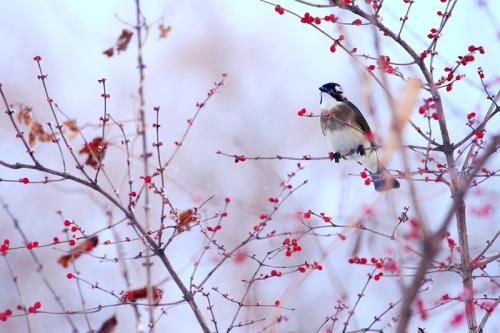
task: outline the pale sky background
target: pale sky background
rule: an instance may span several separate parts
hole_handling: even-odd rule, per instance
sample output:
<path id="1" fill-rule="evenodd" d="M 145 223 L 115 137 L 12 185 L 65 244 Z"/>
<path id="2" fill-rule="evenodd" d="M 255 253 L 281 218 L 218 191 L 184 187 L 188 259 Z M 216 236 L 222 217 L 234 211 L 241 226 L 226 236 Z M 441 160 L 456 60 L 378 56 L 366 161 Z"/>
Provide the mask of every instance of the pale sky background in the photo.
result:
<path id="1" fill-rule="evenodd" d="M 228 73 L 226 85 L 206 106 L 170 170 L 167 190 L 177 208 L 193 207 L 212 195 L 216 196 L 204 213 L 208 216 L 223 208 L 223 197 L 233 198 L 221 241 L 233 247 L 271 206 L 266 199 L 279 193 L 279 182 L 295 169 L 294 161 L 248 162 L 241 164 L 215 154 L 217 150 L 248 155 L 324 156 L 330 151 L 316 118 L 299 118 L 296 114 L 301 107 L 319 113 L 319 85 L 332 81 L 342 84 L 345 94 L 364 111 L 367 107 L 362 93 L 359 69 L 342 51 L 330 54 L 331 41 L 290 15 L 278 16 L 272 7 L 255 0 L 143 1 L 143 11 L 149 22 L 161 18 L 173 28 L 167 40 L 158 40 L 156 26 L 152 28 L 144 52 L 147 79 L 145 87 L 149 125 L 153 120 L 152 106 L 161 105 L 161 134 L 168 157 L 196 106 L 221 73 Z M 92 1 L 3 1 L 0 10 L 2 47 L 0 61 L 0 80 L 11 103 L 20 102 L 33 106 L 36 118 L 43 122 L 51 120 L 32 57 L 40 54 L 52 96 L 64 111 L 81 123 L 96 122 L 102 113 L 101 87 L 96 81 L 105 76 L 111 97 L 108 112 L 122 121 L 134 117 L 137 80 L 135 38 L 125 53 L 107 59 L 101 52 L 114 44 L 124 25 L 120 20 L 135 22 L 133 1 Z M 347 230 L 348 242 L 339 242 L 337 237 L 306 240 L 296 262 L 319 259 L 327 252 L 323 272 L 312 272 L 298 288 L 284 298 L 287 288 L 297 282 L 298 274 L 259 284 L 252 296 L 267 305 L 277 299 L 297 310 L 283 312 L 290 320 L 277 326 L 279 332 L 314 332 L 334 310 L 335 300 L 345 293 L 351 306 L 363 285 L 369 267 L 347 265 L 357 233 Z M 306 178 L 310 182 L 284 205 L 273 222 L 280 231 L 297 228 L 296 212 L 310 210 L 329 213 L 339 224 L 348 224 L 363 216 L 365 207 L 373 207 L 378 215 L 372 227 L 390 232 L 403 205 L 409 204 L 408 185 L 403 181 L 401 189 L 381 196 L 352 174 L 362 171 L 356 164 L 312 160 L 293 182 L 297 185 Z M 495 91 L 499 88 L 499 36 L 488 16 L 472 1 L 460 1 L 438 47 L 447 64 L 437 61 L 436 69 L 453 63 L 457 55 L 465 53 L 470 44 L 484 46 L 487 52 L 463 70 L 470 81 L 456 84 L 452 93 L 444 94 L 447 120 L 450 124 L 452 141 L 456 142 L 467 132 L 465 114 L 474 111 L 483 116 L 489 106 L 479 85 L 476 68 L 482 66 Z M 44 244 L 62 232 L 57 210 L 78 221 L 89 231 L 99 229 L 108 223 L 96 201 L 103 201 L 68 183 L 27 186 L 15 183 L 0 183 L 0 196 L 8 203 L 30 238 Z M 26 305 L 41 299 L 45 311 L 58 311 L 25 249 L 10 252 L 9 261 L 18 275 Z M 370 286 L 360 304 L 352 328 L 366 323 L 399 297 L 398 282 L 389 278 Z M 67 271 L 55 263 L 60 252 L 49 247 L 37 250 L 68 309 L 81 309 L 76 283 L 65 278 Z M 120 292 L 125 287 L 116 264 L 85 257 L 76 262 L 84 278 Z M 444 185 L 416 184 L 424 204 L 424 214 L 431 226 L 437 226 L 448 207 L 450 197 Z M 202 238 L 193 231 L 176 240 L 166 253 L 188 281 L 191 258 L 198 253 Z M 407 25 L 427 44 L 426 33 L 439 22 L 435 12 L 444 6 L 438 1 L 420 0 L 415 3 Z M 249 261 L 244 265 L 227 264 L 206 286 L 216 286 L 238 298 L 244 285 L 239 280 L 250 277 L 253 268 Z M 157 332 L 198 332 L 199 328 L 186 304 L 172 309 L 159 323 Z M 0 124 L 0 159 L 11 162 L 28 160 L 3 112 Z M 450 331 L 449 320 L 463 309 L 459 303 L 430 312 L 427 321 L 413 320 L 410 332 L 420 325 L 430 332 Z M 437 276 L 431 290 L 421 296 L 427 306 L 435 303 L 444 292 L 457 296 L 461 290 L 459 276 L 446 273 Z M 476 254 L 487 237 L 499 229 L 497 210 L 490 219 L 471 218 L 470 239 L 472 252 Z M 383 139 L 391 120 L 381 90 L 372 83 L 375 115 L 364 113 L 374 129 Z M 364 233 L 359 255 L 381 257 L 400 250 L 397 244 Z M 133 332 L 132 310 L 118 306 L 90 315 L 94 330 L 114 312 L 119 316 L 118 332 Z M 369 27 L 346 27 L 347 42 L 361 52 L 373 53 L 372 32 Z M 33 331 L 69 332 L 69 327 L 60 315 L 41 314 L 31 317 Z M 0 265 L 0 311 L 20 303 L 3 261 Z M 496 200 L 500 183 L 495 177 L 470 200 L 471 209 Z M 111 149 L 107 156 L 108 171 L 118 184 L 123 180 L 125 158 L 120 149 Z M 394 29 L 406 7 L 402 1 L 386 1 L 383 22 Z M 236 307 L 214 293 L 216 315 L 224 329 Z M 7 238 L 18 245 L 22 243 L 5 212 L 0 211 L 0 242 Z M 60 158 L 55 146 L 39 143 L 35 150 L 49 166 L 60 167 Z M 110 296 L 84 286 L 84 294 L 89 305 L 114 303 Z M 306 8 L 292 1 L 282 1 L 283 7 L 324 17 L 332 10 Z M 23 332 L 26 323 L 18 317 L 0 324 L 0 332 Z M 397 62 L 409 60 L 392 43 L 383 41 L 383 52 Z M 130 262 L 134 285 L 143 286 L 146 277 L 140 262 Z M 25 176 L 39 180 L 37 174 L 1 169 L 0 179 L 17 179 Z M 279 246 L 277 241 L 250 245 L 247 253 L 258 253 Z M 162 286 L 166 301 L 177 299 L 179 294 L 172 284 Z M 239 319 L 271 318 L 274 312 L 251 311 Z M 419 52 L 426 47 L 407 29 L 402 33 Z M 500 329 L 498 310 L 489 323 L 487 333 Z M 491 0 L 488 7 L 493 16 L 500 11 L 500 2 Z M 158 262 L 154 265 L 155 281 L 166 277 Z M 207 271 L 217 258 L 213 251 L 200 271 Z M 98 247 L 95 254 L 113 256 L 114 248 Z M 390 88 L 397 95 L 402 81 L 391 77 Z M 423 142 L 410 130 L 406 140 L 416 145 Z M 86 326 L 82 315 L 73 316 L 82 333 Z M 131 245 L 127 252 L 131 257 L 141 250 L 139 244 Z M 322 23 L 322 27 L 338 37 L 335 26 Z M 391 167 L 401 169 L 399 155 L 391 160 Z M 87 139 L 99 135 L 97 129 L 86 129 Z M 500 126 L 496 120 L 487 134 L 498 133 Z M 252 333 L 265 325 L 257 325 L 240 330 Z M 291 265 L 281 254 L 275 264 Z M 423 119 L 415 112 L 413 119 L 423 127 Z M 118 230 L 122 236 L 133 234 L 125 227 Z M 135 126 L 127 125 L 126 131 L 134 134 Z M 343 21 L 352 21 L 352 16 L 342 15 Z M 137 163 L 135 179 L 142 175 Z M 489 164 L 498 168 L 498 157 Z M 498 265 L 489 272 L 498 276 Z M 408 77 L 416 74 L 410 70 L 404 71 Z M 453 225 L 449 230 L 456 240 Z M 486 284 L 476 283 L 478 290 Z M 495 291 L 483 290 L 493 296 Z"/>

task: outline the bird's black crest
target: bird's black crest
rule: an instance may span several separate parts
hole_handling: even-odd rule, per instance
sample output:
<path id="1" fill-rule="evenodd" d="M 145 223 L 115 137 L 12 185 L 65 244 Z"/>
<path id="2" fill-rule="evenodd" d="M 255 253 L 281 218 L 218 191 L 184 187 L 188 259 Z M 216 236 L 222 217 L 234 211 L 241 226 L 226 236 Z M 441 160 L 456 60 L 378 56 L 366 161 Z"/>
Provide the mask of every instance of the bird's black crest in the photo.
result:
<path id="1" fill-rule="evenodd" d="M 327 83 L 320 87 L 319 89 L 322 93 L 323 92 L 327 93 L 333 97 L 337 100 L 342 100 L 342 96 L 343 92 L 342 88 L 339 84 L 335 83 L 331 82 L 333 83 Z"/>

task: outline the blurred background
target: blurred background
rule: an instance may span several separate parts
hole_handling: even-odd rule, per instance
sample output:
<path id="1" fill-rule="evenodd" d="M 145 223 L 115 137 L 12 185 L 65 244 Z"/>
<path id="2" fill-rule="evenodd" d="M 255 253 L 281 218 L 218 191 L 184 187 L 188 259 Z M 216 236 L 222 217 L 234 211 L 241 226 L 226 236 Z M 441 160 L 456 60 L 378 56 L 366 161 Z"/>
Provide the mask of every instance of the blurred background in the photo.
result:
<path id="1" fill-rule="evenodd" d="M 153 106 L 160 106 L 161 139 L 164 158 L 170 155 L 199 103 L 222 73 L 228 73 L 226 84 L 201 112 L 183 146 L 169 169 L 166 190 L 175 207 L 181 210 L 193 207 L 215 196 L 200 212 L 206 218 L 223 209 L 225 196 L 232 199 L 219 239 L 229 250 L 242 241 L 262 214 L 270 214 L 272 206 L 267 199 L 280 193 L 280 182 L 297 167 L 294 161 L 246 161 L 235 165 L 234 160 L 214 153 L 218 151 L 247 155 L 326 156 L 331 149 L 321 131 L 318 118 L 298 118 L 297 111 L 304 107 L 310 112 L 319 113 L 319 85 L 333 81 L 341 84 L 347 97 L 360 107 L 382 143 L 392 120 L 382 89 L 364 77 L 363 68 L 376 62 L 363 59 L 357 63 L 339 49 L 333 55 L 329 50 L 331 41 L 290 14 L 278 15 L 272 7 L 256 0 L 234 1 L 147 1 L 142 2 L 143 14 L 152 25 L 144 48 L 146 113 L 149 126 L 154 122 Z M 0 80 L 10 103 L 23 103 L 32 107 L 34 117 L 42 123 L 52 121 L 33 58 L 40 54 L 44 70 L 48 75 L 49 94 L 64 111 L 82 127 L 88 140 L 100 135 L 96 126 L 102 113 L 101 85 L 96 80 L 106 78 L 110 98 L 108 112 L 125 123 L 125 131 L 132 139 L 136 131 L 138 78 L 135 35 L 126 51 L 110 58 L 102 52 L 113 45 L 126 24 L 136 22 L 134 1 L 90 1 L 54 2 L 43 1 L 2 2 Z M 289 266 L 318 259 L 325 269 L 304 274 L 297 273 L 254 284 L 247 302 L 273 304 L 277 299 L 295 311 L 252 307 L 239 314 L 238 321 L 266 318 L 264 322 L 239 329 L 248 332 L 260 331 L 280 313 L 288 318 L 275 326 L 278 332 L 314 332 L 334 310 L 338 298 L 352 306 L 371 268 L 346 263 L 357 245 L 357 255 L 370 258 L 392 256 L 415 266 L 418 258 L 404 252 L 406 242 L 389 241 L 374 234 L 345 229 L 346 241 L 341 241 L 333 229 L 331 237 L 304 237 L 302 252 L 288 259 L 281 252 L 272 264 Z M 362 168 L 351 162 L 334 163 L 324 160 L 303 162 L 304 169 L 291 181 L 295 186 L 307 179 L 308 183 L 287 200 L 274 217 L 269 230 L 293 231 L 301 228 L 299 211 L 326 212 L 337 224 L 348 225 L 360 222 L 382 232 L 391 233 L 404 206 L 411 204 L 406 181 L 399 190 L 379 195 L 358 176 Z M 484 116 L 489 106 L 476 74 L 478 65 L 483 68 L 492 93 L 499 90 L 499 32 L 495 23 L 500 7 L 498 1 L 467 1 L 458 4 L 439 44 L 435 70 L 454 65 L 458 55 L 466 54 L 468 45 L 484 46 L 486 53 L 461 70 L 467 77 L 443 96 L 453 143 L 467 134 L 466 115 L 472 111 Z M 54 235 L 64 240 L 63 225 L 58 213 L 76 221 L 89 232 L 105 227 L 109 221 L 104 211 L 110 207 L 103 198 L 69 182 L 27 185 L 0 181 L 0 197 L 7 203 L 30 241 L 50 244 Z M 476 254 L 498 228 L 498 180 L 495 176 L 471 194 L 468 200 L 471 252 Z M 40 299 L 43 311 L 60 312 L 26 249 L 9 251 L 8 258 L 22 291 L 22 302 L 28 305 Z M 389 277 L 369 285 L 352 321 L 351 329 L 365 327 L 392 302 L 400 300 L 401 280 Z M 82 308 L 77 286 L 56 261 L 66 246 L 36 248 L 43 265 L 43 273 L 55 286 L 67 309 L 78 311 Z M 427 33 L 441 21 L 435 13 L 445 7 L 441 2 L 416 1 L 402 36 L 419 52 L 428 46 Z M 127 288 L 120 274 L 120 264 L 85 255 L 76 262 L 81 278 L 118 293 Z M 208 282 L 205 288 L 217 287 L 238 300 L 257 265 L 251 259 L 227 262 Z M 199 256 L 205 240 L 197 228 L 178 236 L 166 252 L 187 284 L 194 259 Z M 443 184 L 417 182 L 417 189 L 428 225 L 437 227 L 450 205 L 449 192 Z M 454 326 L 451 321 L 464 307 L 456 302 L 430 311 L 425 322 L 415 315 L 410 333 L 423 326 L 428 332 L 465 331 L 465 320 Z M 116 127 L 107 133 L 114 140 L 106 156 L 106 170 L 125 198 L 127 194 L 126 159 Z M 334 25 L 322 22 L 321 27 L 334 36 L 345 33 L 347 46 L 359 48 L 357 53 L 375 55 L 372 28 Z M 187 305 L 168 308 L 157 324 L 157 332 L 199 332 L 199 327 Z M 5 113 L 0 124 L 0 160 L 11 162 L 30 162 Z M 420 296 L 428 308 L 436 304 L 443 293 L 461 294 L 461 277 L 450 273 L 436 274 L 429 290 Z M 94 330 L 115 313 L 118 319 L 118 332 L 134 332 L 133 309 L 118 305 L 88 315 Z M 70 327 L 61 314 L 40 313 L 30 317 L 33 332 L 70 332 Z M 0 312 L 21 303 L 6 265 L 2 262 L 0 269 Z M 386 25 L 397 31 L 407 7 L 402 1 L 387 3 L 381 13 Z M 348 23 L 355 18 L 337 9 L 316 9 L 285 0 L 282 7 L 320 17 L 333 13 Z M 211 292 L 220 327 L 225 328 L 235 313 L 236 305 Z M 9 239 L 12 246 L 24 245 L 5 209 L 0 214 L 0 240 Z M 50 167 L 61 168 L 58 146 L 38 142 L 34 151 Z M 81 286 L 88 307 L 116 303 L 115 299 L 102 291 Z M 125 260 L 134 288 L 146 284 L 143 260 Z M 243 253 L 260 255 L 280 245 L 282 238 L 249 243 Z M 398 63 L 411 60 L 390 41 L 382 38 L 382 52 Z M 0 179 L 40 178 L 38 173 L 0 168 Z M 0 332 L 25 332 L 26 324 L 23 318 L 11 318 L 0 326 Z M 211 248 L 196 276 L 203 277 L 221 257 Z M 165 303 L 181 297 L 172 281 L 160 285 Z M 495 296 L 499 291 L 486 281 L 477 280 L 477 292 Z M 124 244 L 127 259 L 144 249 L 138 241 Z M 154 261 L 153 281 L 161 281 L 168 277 L 161 263 Z M 115 246 L 98 246 L 93 254 L 115 258 Z M 425 144 L 413 129 L 405 132 L 406 143 Z M 397 97 L 403 83 L 399 78 L 389 77 L 390 89 Z M 88 329 L 83 314 L 71 316 L 81 333 Z M 115 228 L 121 239 L 135 235 L 129 225 Z M 158 23 L 173 27 L 167 39 L 159 39 Z M 140 184 L 141 164 L 137 159 L 133 163 L 134 184 Z M 391 169 L 402 170 L 400 155 L 396 152 L 389 164 Z M 500 328 L 499 316 L 494 314 L 487 328 L 492 333 Z M 158 227 L 159 200 L 153 199 L 153 226 Z M 427 121 L 416 112 L 411 118 L 424 129 Z M 489 124 L 487 137 L 500 130 L 497 120 Z M 406 77 L 419 76 L 414 67 L 401 68 Z M 133 139 L 134 157 L 140 156 L 140 141 Z M 411 164 L 417 166 L 422 157 L 410 153 Z M 100 240 L 113 239 L 111 231 L 99 233 Z M 83 143 L 78 137 L 71 143 L 78 151 Z M 495 262 L 488 273 L 498 275 L 498 266 Z M 402 235 L 412 230 L 408 224 L 399 229 Z M 498 168 L 498 157 L 490 162 L 490 169 Z M 381 320 L 381 327 L 391 321 L 391 314 Z M 449 233 L 457 239 L 453 222 Z M 489 207 L 488 215 L 476 213 Z M 123 217 L 115 210 L 115 221 Z M 196 300 L 205 308 L 204 298 Z"/>

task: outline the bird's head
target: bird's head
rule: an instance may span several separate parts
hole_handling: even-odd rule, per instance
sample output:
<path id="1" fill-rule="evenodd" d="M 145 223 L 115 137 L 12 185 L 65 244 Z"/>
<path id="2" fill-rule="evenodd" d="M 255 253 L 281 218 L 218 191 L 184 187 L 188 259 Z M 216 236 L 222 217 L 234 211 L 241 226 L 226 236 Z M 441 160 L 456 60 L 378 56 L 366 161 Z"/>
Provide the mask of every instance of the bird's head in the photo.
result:
<path id="1" fill-rule="evenodd" d="M 321 94 L 326 93 L 337 101 L 342 101 L 344 100 L 342 87 L 339 84 L 335 83 L 327 83 L 322 86 L 318 89 L 323 93 Z"/>

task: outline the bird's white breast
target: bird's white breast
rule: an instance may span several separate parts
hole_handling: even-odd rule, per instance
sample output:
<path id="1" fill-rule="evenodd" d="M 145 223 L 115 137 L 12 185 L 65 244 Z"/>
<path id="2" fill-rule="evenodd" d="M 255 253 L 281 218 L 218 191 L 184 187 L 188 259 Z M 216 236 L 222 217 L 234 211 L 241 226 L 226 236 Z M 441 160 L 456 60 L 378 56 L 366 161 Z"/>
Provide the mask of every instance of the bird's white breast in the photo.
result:
<path id="1" fill-rule="evenodd" d="M 342 155 L 347 155 L 346 159 L 359 162 L 365 166 L 369 171 L 373 172 L 377 171 L 377 160 L 376 153 L 370 149 L 371 145 L 364 135 L 361 132 L 350 127 L 345 127 L 347 128 L 333 130 L 333 131 L 326 129 L 325 134 L 331 145 L 334 152 L 338 152 Z M 358 148 L 360 144 L 363 144 L 365 151 L 365 155 L 361 156 L 358 152 Z"/>
<path id="2" fill-rule="evenodd" d="M 334 151 L 343 154 L 349 154 L 352 150 L 356 151 L 358 147 L 364 140 L 362 133 L 350 127 L 346 127 L 342 129 L 337 129 L 332 131 L 327 129 L 325 132 L 325 134 L 329 141 Z"/>

